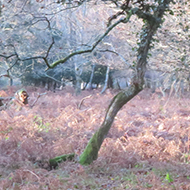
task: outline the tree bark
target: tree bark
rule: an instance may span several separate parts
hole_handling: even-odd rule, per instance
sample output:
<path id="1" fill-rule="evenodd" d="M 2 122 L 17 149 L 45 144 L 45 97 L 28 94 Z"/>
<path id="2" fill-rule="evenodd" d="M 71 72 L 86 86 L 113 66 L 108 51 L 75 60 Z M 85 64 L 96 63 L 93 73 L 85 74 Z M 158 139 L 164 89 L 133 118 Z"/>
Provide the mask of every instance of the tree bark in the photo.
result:
<path id="1" fill-rule="evenodd" d="M 80 95 L 81 91 L 81 84 L 82 82 L 81 75 L 83 71 L 83 69 L 81 65 L 76 62 L 75 63 L 75 74 L 76 80 L 75 89 L 75 93 L 76 95 Z"/>
<path id="2" fill-rule="evenodd" d="M 92 90 L 92 83 L 94 75 L 96 64 L 93 64 L 92 67 L 92 71 L 90 77 L 89 83 L 87 85 L 88 89 L 91 90 Z"/>
<path id="3" fill-rule="evenodd" d="M 140 89 L 139 86 L 136 84 L 134 84 L 124 91 L 119 92 L 113 99 L 111 103 L 108 108 L 103 124 L 101 126 L 93 136 L 90 140 L 87 146 L 84 151 L 81 155 L 79 159 L 79 163 L 83 165 L 91 164 L 94 160 L 96 160 L 98 156 L 98 152 L 100 148 L 103 141 L 108 133 L 111 126 L 113 122 L 115 117 L 118 112 L 122 107 L 124 105 L 140 92 L 142 90 L 142 86 Z"/>
<path id="4" fill-rule="evenodd" d="M 110 68 L 111 67 L 107 66 L 106 75 L 104 86 L 101 92 L 101 94 L 103 94 L 107 88 L 108 86 L 109 74 Z"/>

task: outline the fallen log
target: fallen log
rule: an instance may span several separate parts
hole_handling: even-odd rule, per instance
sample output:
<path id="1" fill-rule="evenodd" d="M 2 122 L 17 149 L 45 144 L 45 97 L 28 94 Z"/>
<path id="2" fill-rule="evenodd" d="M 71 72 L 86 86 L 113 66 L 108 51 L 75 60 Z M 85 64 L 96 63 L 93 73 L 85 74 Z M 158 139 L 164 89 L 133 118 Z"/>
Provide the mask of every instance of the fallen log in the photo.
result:
<path id="1" fill-rule="evenodd" d="M 58 165 L 60 163 L 64 161 L 70 161 L 74 160 L 75 156 L 75 153 L 70 153 L 72 154 L 67 154 L 59 156 L 56 157 L 49 160 L 49 165 L 51 169 L 55 169 Z"/>

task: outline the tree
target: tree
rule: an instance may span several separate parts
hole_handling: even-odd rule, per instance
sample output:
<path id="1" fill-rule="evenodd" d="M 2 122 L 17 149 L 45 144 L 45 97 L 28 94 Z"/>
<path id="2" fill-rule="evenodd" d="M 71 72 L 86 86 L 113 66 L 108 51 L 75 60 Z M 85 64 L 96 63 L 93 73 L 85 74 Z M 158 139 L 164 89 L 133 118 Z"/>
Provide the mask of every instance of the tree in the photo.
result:
<path id="1" fill-rule="evenodd" d="M 99 149 L 113 122 L 115 117 L 118 112 L 122 107 L 124 105 L 140 92 L 143 88 L 144 82 L 144 76 L 146 69 L 148 51 L 149 51 L 153 36 L 162 23 L 162 18 L 170 2 L 171 1 L 167 0 L 162 2 L 158 2 L 158 6 L 151 6 L 143 3 L 143 1 L 141 2 L 140 7 L 147 7 L 142 9 L 136 8 L 130 10 L 133 14 L 137 14 L 138 17 L 144 19 L 144 25 L 142 29 L 137 57 L 136 72 L 132 83 L 130 87 L 124 91 L 116 95 L 113 99 L 108 109 L 103 123 L 98 131 L 94 135 L 90 140 L 86 148 L 80 157 L 80 164 L 90 164 L 93 160 L 97 159 Z M 124 10 L 128 9 L 128 5 L 129 1 L 128 1 Z M 150 9 L 153 9 L 153 14 L 150 14 Z"/>
<path id="2" fill-rule="evenodd" d="M 107 134 L 113 122 L 115 117 L 118 112 L 122 107 L 124 105 L 139 93 L 143 89 L 144 81 L 144 77 L 146 70 L 147 61 L 148 53 L 151 48 L 151 44 L 154 35 L 163 22 L 163 17 L 166 11 L 167 11 L 172 0 L 155 0 L 151 2 L 142 0 L 134 1 L 126 0 L 123 4 L 119 6 L 118 0 L 113 2 L 122 9 L 118 12 L 109 19 L 107 31 L 97 40 L 91 48 L 84 50 L 76 51 L 65 58 L 56 62 L 49 66 L 50 69 L 61 63 L 63 63 L 72 56 L 80 54 L 92 52 L 96 47 L 109 32 L 120 23 L 127 23 L 133 15 L 137 15 L 139 19 L 143 19 L 144 24 L 142 27 L 138 46 L 139 45 L 137 53 L 137 61 L 135 67 L 135 74 L 132 82 L 130 86 L 125 90 L 118 93 L 112 100 L 107 110 L 104 121 L 100 127 L 95 133 L 88 143 L 84 151 L 80 156 L 79 161 L 82 165 L 90 164 L 97 159 L 99 150 L 103 141 Z M 112 22 L 116 19 L 118 19 L 113 25 Z M 124 16 L 119 19 L 117 18 L 121 15 Z M 54 160 L 50 161 L 55 164 Z"/>

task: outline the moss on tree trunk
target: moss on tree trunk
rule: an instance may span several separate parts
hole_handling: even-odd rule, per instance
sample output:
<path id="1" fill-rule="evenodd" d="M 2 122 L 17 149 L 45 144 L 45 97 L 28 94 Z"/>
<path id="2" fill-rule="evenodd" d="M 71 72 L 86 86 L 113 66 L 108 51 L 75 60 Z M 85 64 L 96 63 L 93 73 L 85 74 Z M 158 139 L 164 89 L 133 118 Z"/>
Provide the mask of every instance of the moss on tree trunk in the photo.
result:
<path id="1" fill-rule="evenodd" d="M 124 105 L 140 92 L 143 89 L 136 85 L 131 85 L 129 88 L 124 91 L 122 91 L 115 96 L 109 106 L 103 123 L 96 133 L 93 136 L 90 140 L 82 154 L 80 155 L 79 162 L 82 165 L 86 165 L 90 164 L 95 160 L 96 160 L 98 156 L 98 152 L 100 148 L 103 141 L 107 135 L 110 128 L 114 120 L 114 118 L 123 105 Z"/>

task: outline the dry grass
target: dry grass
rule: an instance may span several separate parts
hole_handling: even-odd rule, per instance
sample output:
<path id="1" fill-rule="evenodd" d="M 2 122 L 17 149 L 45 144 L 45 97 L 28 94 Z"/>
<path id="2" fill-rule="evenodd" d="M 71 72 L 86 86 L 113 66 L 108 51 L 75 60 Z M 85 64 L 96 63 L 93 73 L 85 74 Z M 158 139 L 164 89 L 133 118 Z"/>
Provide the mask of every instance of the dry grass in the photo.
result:
<path id="1" fill-rule="evenodd" d="M 105 112 L 112 98 L 117 93 L 109 90 L 102 96 L 97 90 L 91 91 L 85 91 L 79 96 L 73 95 L 73 89 L 68 89 L 57 93 L 49 92 L 40 98 L 33 108 L 24 108 L 20 111 L 10 109 L 0 112 L 0 189 L 29 190 L 39 189 L 56 190 L 61 189 L 65 190 L 80 189 L 88 190 L 93 189 L 107 190 L 138 189 L 150 189 L 154 190 L 159 189 L 190 189 L 190 169 L 189 165 L 190 157 L 189 151 L 190 145 L 190 108 L 190 99 L 184 95 L 183 98 L 167 97 L 162 97 L 160 93 L 151 94 L 149 90 L 145 90 L 124 106 L 118 114 L 112 127 L 100 150 L 98 159 L 92 164 L 84 167 L 75 162 L 62 162 L 57 170 L 48 170 L 48 159 L 60 155 L 74 152 L 80 156 L 90 138 L 103 121 Z M 27 87 L 30 97 L 29 104 L 33 103 L 38 94 L 45 91 L 42 89 Z M 0 96 L 12 96 L 17 89 L 11 88 L 4 91 L 0 90 Z M 80 109 L 77 108 L 82 99 L 92 94 L 92 96 L 83 101 Z"/>

